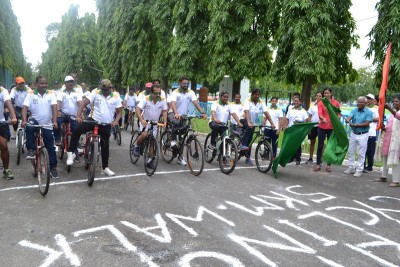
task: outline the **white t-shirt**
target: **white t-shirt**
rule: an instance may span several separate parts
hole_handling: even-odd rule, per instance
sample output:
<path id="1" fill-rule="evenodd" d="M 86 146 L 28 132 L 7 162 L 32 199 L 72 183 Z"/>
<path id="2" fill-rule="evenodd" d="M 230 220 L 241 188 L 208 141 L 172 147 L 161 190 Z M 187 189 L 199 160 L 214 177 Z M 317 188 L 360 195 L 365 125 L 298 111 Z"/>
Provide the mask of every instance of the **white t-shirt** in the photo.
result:
<path id="1" fill-rule="evenodd" d="M 313 105 L 315 106 L 310 107 L 308 111 L 308 114 L 311 115 L 311 122 L 319 122 L 318 107 L 318 105 Z M 318 127 L 318 124 L 317 124 L 313 127 Z"/>
<path id="2" fill-rule="evenodd" d="M 291 110 L 290 108 L 286 116 L 286 118 L 289 120 L 288 127 L 292 126 L 294 123 L 294 121 L 299 122 L 304 122 L 308 117 L 308 115 L 305 109 L 303 108 L 299 109 L 295 109 L 294 106 Z"/>
<path id="3" fill-rule="evenodd" d="M 230 104 L 232 107 L 233 112 L 237 115 L 239 119 L 243 116 L 243 112 L 244 104 L 242 103 L 237 104 L 234 102 L 233 102 Z M 232 117 L 231 118 L 231 124 L 237 125 L 235 124 L 237 124 L 236 120 Z"/>
<path id="4" fill-rule="evenodd" d="M 53 90 L 47 90 L 43 96 L 39 93 L 37 89 L 29 91 L 25 99 L 23 106 L 27 106 L 31 113 L 33 118 L 39 123 L 37 124 L 44 125 L 51 124 L 53 116 L 52 111 L 52 105 L 56 105 L 57 101 Z M 47 129 L 53 129 L 52 125 L 51 127 L 44 127 Z"/>
<path id="5" fill-rule="evenodd" d="M 164 97 L 160 97 L 158 101 L 155 103 L 153 102 L 152 97 L 151 95 L 147 95 L 138 105 L 138 106 L 143 112 L 143 116 L 144 120 L 157 121 L 158 121 L 162 111 L 167 110 L 167 105 L 166 101 Z"/>
<path id="6" fill-rule="evenodd" d="M 279 119 L 283 118 L 283 110 L 278 107 L 277 107 L 274 109 L 270 107 L 266 109 L 267 110 L 275 126 L 275 129 L 278 129 L 279 125 Z M 268 120 L 266 122 L 266 126 L 271 126 L 271 124 Z"/>
<path id="7" fill-rule="evenodd" d="M 136 104 L 137 106 L 139 102 L 147 96 L 149 95 L 146 95 L 146 90 L 142 90 L 144 91 L 140 92 L 136 98 Z M 161 89 L 161 97 L 166 98 L 166 96 L 165 91 Z"/>
<path id="8" fill-rule="evenodd" d="M 10 98 L 14 99 L 15 103 L 15 106 L 22 108 L 25 98 L 29 91 L 32 90 L 32 89 L 27 86 L 26 85 L 22 91 L 19 91 L 17 87 L 14 87 L 12 88 L 9 96 L 10 96 Z"/>
<path id="9" fill-rule="evenodd" d="M 259 99 L 259 100 L 256 104 L 250 99 L 252 98 L 249 98 L 245 101 L 243 110 L 245 111 L 248 110 L 251 123 L 257 126 L 261 125 L 260 116 L 261 111 L 263 113 L 267 111 L 267 107 L 264 100 Z"/>
<path id="10" fill-rule="evenodd" d="M 135 92 L 133 95 L 129 95 L 129 94 L 128 92 L 125 96 L 124 100 L 126 101 L 126 105 L 129 110 L 132 111 L 136 106 L 136 100 L 137 98 Z"/>
<path id="11" fill-rule="evenodd" d="M 217 120 L 221 121 L 223 123 L 227 124 L 228 119 L 231 114 L 235 113 L 234 109 L 232 104 L 228 104 L 228 103 L 224 105 L 220 104 L 219 101 L 215 101 L 212 105 L 211 107 L 211 111 L 215 111 L 216 112 L 215 116 Z M 212 120 L 212 115 L 210 118 L 210 123 Z"/>
<path id="12" fill-rule="evenodd" d="M 61 101 L 61 110 L 64 114 L 69 115 L 76 116 L 78 109 L 79 105 L 78 104 L 79 101 L 82 101 L 82 94 L 78 94 L 74 88 L 69 94 L 65 88 L 62 92 L 61 90 L 57 95 L 57 101 Z"/>
<path id="13" fill-rule="evenodd" d="M 371 122 L 369 126 L 370 126 L 369 131 L 369 136 L 374 137 L 376 137 L 376 132 L 377 122 Z M 371 108 L 369 108 L 373 114 L 373 119 L 377 119 L 379 116 L 378 106 L 375 105 Z"/>
<path id="14" fill-rule="evenodd" d="M 0 121 L 3 122 L 5 121 L 4 114 L 4 104 L 7 100 L 11 100 L 10 96 L 6 88 L 0 87 Z"/>
<path id="15" fill-rule="evenodd" d="M 190 102 L 196 101 L 197 97 L 195 93 L 191 89 L 187 89 L 186 93 L 184 93 L 180 88 L 176 88 L 171 94 L 170 98 L 171 102 L 175 102 L 176 106 L 177 112 L 182 115 L 187 115 L 189 107 Z"/>
<path id="16" fill-rule="evenodd" d="M 115 92 L 111 92 L 109 96 L 105 97 L 100 89 L 94 89 L 87 97 L 90 101 L 91 105 L 93 105 L 92 116 L 93 119 L 99 122 L 108 124 L 112 123 L 116 109 L 122 107 L 121 100 L 119 93 Z"/>

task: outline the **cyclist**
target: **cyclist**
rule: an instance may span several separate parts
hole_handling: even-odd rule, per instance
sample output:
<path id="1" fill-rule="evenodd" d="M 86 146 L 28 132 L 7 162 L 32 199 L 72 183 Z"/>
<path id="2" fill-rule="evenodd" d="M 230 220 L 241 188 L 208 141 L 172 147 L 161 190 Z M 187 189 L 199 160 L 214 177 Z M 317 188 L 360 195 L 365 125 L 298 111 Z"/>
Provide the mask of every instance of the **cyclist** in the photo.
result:
<path id="1" fill-rule="evenodd" d="M 238 93 L 235 94 L 234 102 L 231 103 L 234 113 L 236 113 L 239 118 L 243 116 L 243 108 L 244 106 L 242 102 L 241 101 L 241 95 Z M 230 126 L 230 131 L 232 135 L 234 133 L 232 132 L 237 132 L 240 134 L 242 129 L 240 127 L 239 128 L 237 123 L 233 117 L 231 117 Z"/>
<path id="2" fill-rule="evenodd" d="M 136 104 L 136 100 L 135 87 L 129 87 L 129 91 L 125 96 L 124 98 L 123 105 L 125 108 L 125 116 L 124 123 L 125 121 L 125 126 L 127 126 L 129 118 L 131 115 L 132 124 L 134 119 L 134 115 Z"/>
<path id="3" fill-rule="evenodd" d="M 171 146 L 175 146 L 177 143 L 176 141 L 177 137 L 176 128 L 186 123 L 185 121 L 181 120 L 181 115 L 187 115 L 189 107 L 191 101 L 197 109 L 202 115 L 203 119 L 207 119 L 207 116 L 203 109 L 199 106 L 196 94 L 192 90 L 188 89 L 189 83 L 189 78 L 185 77 L 181 77 L 179 80 L 179 87 L 172 92 L 170 96 L 171 105 L 172 113 L 170 113 L 168 118 L 172 125 L 172 135 Z M 186 165 L 187 164 L 185 160 L 182 156 L 183 152 L 183 145 L 179 152 L 178 163 L 182 165 Z"/>
<path id="4" fill-rule="evenodd" d="M 61 90 L 57 95 L 57 110 L 59 111 L 57 120 L 58 130 L 54 131 L 54 134 L 56 145 L 60 146 L 60 127 L 62 123 L 68 123 L 68 118 L 62 115 L 76 116 L 78 109 L 82 102 L 82 94 L 77 93 L 75 89 L 75 79 L 71 76 L 66 76 L 64 80 L 65 89 Z M 72 117 L 70 121 L 71 127 L 71 132 L 73 132 L 77 129 L 78 125 L 75 118 Z M 77 151 L 76 152 L 75 162 L 79 162 L 79 157 Z"/>
<path id="5" fill-rule="evenodd" d="M 29 92 L 24 101 L 22 111 L 22 127 L 25 127 L 27 123 L 27 110 L 29 109 L 31 115 L 30 122 L 34 124 L 48 125 L 53 123 L 56 131 L 57 129 L 57 101 L 53 90 L 48 90 L 47 78 L 43 76 L 38 76 L 36 79 L 36 89 Z M 49 155 L 50 167 L 50 173 L 54 179 L 58 179 L 56 154 L 54 145 L 53 126 L 49 126 L 42 129 L 44 143 Z M 28 150 L 27 160 L 34 159 L 35 155 L 35 128 L 31 127 L 26 127 L 26 146 Z"/>
<path id="6" fill-rule="evenodd" d="M 25 81 L 23 77 L 16 77 L 15 82 L 16 82 L 16 86 L 12 88 L 9 96 L 10 96 L 11 100 L 14 105 L 15 113 L 17 117 L 17 120 L 21 119 L 21 114 L 23 105 L 25 98 L 29 91 L 31 91 L 31 88 L 25 85 Z M 15 134 L 18 127 L 18 121 L 14 126 L 13 124 L 14 132 L 14 138 L 11 139 L 15 139 Z"/>
<path id="7" fill-rule="evenodd" d="M 229 95 L 227 91 L 222 91 L 219 95 L 219 101 L 214 102 L 211 107 L 211 115 L 209 125 L 212 130 L 211 133 L 211 144 L 207 147 L 211 150 L 215 149 L 216 144 L 216 140 L 218 135 L 222 135 L 227 128 L 227 123 L 231 114 L 238 127 L 243 127 L 234 109 L 233 105 L 228 103 Z"/>
<path id="8" fill-rule="evenodd" d="M 72 165 L 74 161 L 75 156 L 74 152 L 76 151 L 79 139 L 82 134 L 94 129 L 94 125 L 90 124 L 82 124 L 82 119 L 80 115 L 86 105 L 93 104 L 93 111 L 92 118 L 96 121 L 105 124 L 112 124 L 110 125 L 99 125 L 98 128 L 101 139 L 100 143 L 101 147 L 102 167 L 103 171 L 102 173 L 108 176 L 113 176 L 116 174 L 108 168 L 109 154 L 109 140 L 111 128 L 117 126 L 122 113 L 122 106 L 120 97 L 117 92 L 111 92 L 111 82 L 107 79 L 103 79 L 100 85 L 100 89 L 95 89 L 84 99 L 82 104 L 79 107 L 76 115 L 78 124 L 80 123 L 76 131 L 72 133 L 70 146 L 68 152 L 67 165 Z M 118 113 L 113 121 L 115 110 Z"/>
<path id="9" fill-rule="evenodd" d="M 153 84 L 151 87 L 151 94 L 147 96 L 140 102 L 136 108 L 136 113 L 140 122 L 140 130 L 143 130 L 143 128 L 149 129 L 150 125 L 146 121 L 158 121 L 161 114 L 163 115 L 164 122 L 167 121 L 167 106 L 165 98 L 161 96 L 161 89 L 159 85 Z M 140 148 L 143 142 L 148 136 L 148 131 L 142 131 L 140 135 L 137 140 L 137 145 L 134 149 L 133 152 L 136 157 L 140 157 Z M 153 160 L 151 156 L 147 165 L 148 168 L 154 169 Z M 157 126 L 154 126 L 153 131 L 153 136 L 157 136 Z M 143 116 L 141 115 L 143 111 Z"/>
<path id="10" fill-rule="evenodd" d="M 3 177 L 8 180 L 10 180 L 14 178 L 12 171 L 9 168 L 9 155 L 8 144 L 7 144 L 9 136 L 9 125 L 3 123 L 0 127 L 0 145 L 1 157 L 3 164 Z M 17 121 L 15 112 L 11 102 L 11 99 L 9 95 L 8 90 L 3 87 L 0 87 L 0 122 L 5 122 L 4 113 L 4 107 L 8 108 L 10 115 L 10 120 L 11 124 L 16 125 Z"/>
<path id="11" fill-rule="evenodd" d="M 254 131 L 254 126 L 259 126 L 261 123 L 259 119 L 260 112 L 263 112 L 266 118 L 270 123 L 272 129 L 276 128 L 276 126 L 268 113 L 266 105 L 264 101 L 260 99 L 260 89 L 253 89 L 251 93 L 251 97 L 245 101 L 243 111 L 244 109 L 244 119 L 241 120 L 245 132 L 243 137 L 241 150 L 247 150 L 245 163 L 249 165 L 254 165 L 250 157 L 251 153 L 251 148 L 249 145 L 252 139 Z"/>
<path id="12" fill-rule="evenodd" d="M 279 137 L 280 130 L 281 124 L 282 126 L 283 115 L 283 111 L 277 105 L 278 101 L 278 97 L 272 97 L 270 100 L 271 104 L 269 108 L 267 108 L 267 110 L 271 117 L 276 127 L 275 129 L 270 129 L 266 128 L 264 132 L 265 136 L 265 137 L 271 144 L 272 146 L 273 156 L 274 160 L 277 154 L 277 141 Z M 266 117 L 264 117 L 262 125 L 271 126 L 271 123 L 268 121 L 266 121 Z"/>

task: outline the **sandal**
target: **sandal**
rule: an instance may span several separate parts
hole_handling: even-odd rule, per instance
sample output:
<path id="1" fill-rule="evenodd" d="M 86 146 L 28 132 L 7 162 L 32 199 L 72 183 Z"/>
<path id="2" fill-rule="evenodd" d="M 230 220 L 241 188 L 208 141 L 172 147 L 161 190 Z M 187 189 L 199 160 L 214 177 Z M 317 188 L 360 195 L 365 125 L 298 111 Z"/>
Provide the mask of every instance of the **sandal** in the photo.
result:
<path id="1" fill-rule="evenodd" d="M 393 187 L 399 187 L 400 185 L 398 182 L 393 182 L 388 186 Z"/>
<path id="2" fill-rule="evenodd" d="M 326 170 L 328 172 L 332 172 L 332 169 L 331 165 L 327 165 Z"/>
<path id="3" fill-rule="evenodd" d="M 314 171 L 316 172 L 321 170 L 321 165 L 316 165 L 313 170 Z"/>
<path id="4" fill-rule="evenodd" d="M 374 179 L 374 182 L 387 182 L 387 178 L 381 177 L 379 178 Z"/>

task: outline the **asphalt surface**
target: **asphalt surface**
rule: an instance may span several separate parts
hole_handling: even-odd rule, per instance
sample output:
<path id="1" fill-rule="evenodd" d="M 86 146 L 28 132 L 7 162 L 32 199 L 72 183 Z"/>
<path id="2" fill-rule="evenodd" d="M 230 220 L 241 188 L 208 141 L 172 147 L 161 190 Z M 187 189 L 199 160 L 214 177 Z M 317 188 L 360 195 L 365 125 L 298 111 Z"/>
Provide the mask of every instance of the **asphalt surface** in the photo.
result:
<path id="1" fill-rule="evenodd" d="M 323 170 L 317 173 L 313 172 L 311 164 L 293 165 L 278 168 L 279 176 L 276 180 L 271 173 L 263 174 L 254 167 L 248 167 L 242 158 L 231 175 L 222 174 L 216 162 L 205 164 L 204 172 L 198 178 L 190 174 L 187 166 L 163 163 L 160 159 L 157 171 L 152 177 L 145 176 L 142 157 L 135 166 L 129 160 L 129 133 L 123 132 L 122 147 L 112 140 L 110 147 L 110 168 L 116 173 L 116 177 L 106 177 L 98 172 L 93 187 L 88 187 L 83 163 L 74 164 L 71 173 L 66 172 L 65 160 L 57 165 L 61 179 L 53 180 L 47 197 L 41 197 L 32 174 L 30 162 L 23 160 L 20 166 L 16 167 L 16 150 L 13 143 L 9 143 L 14 180 L 0 180 L 0 266 L 400 266 L 400 188 L 389 188 L 388 183 L 373 183 L 373 179 L 380 176 L 378 172 L 367 173 L 358 178 L 343 174 L 345 166 L 334 166 L 332 174 Z"/>

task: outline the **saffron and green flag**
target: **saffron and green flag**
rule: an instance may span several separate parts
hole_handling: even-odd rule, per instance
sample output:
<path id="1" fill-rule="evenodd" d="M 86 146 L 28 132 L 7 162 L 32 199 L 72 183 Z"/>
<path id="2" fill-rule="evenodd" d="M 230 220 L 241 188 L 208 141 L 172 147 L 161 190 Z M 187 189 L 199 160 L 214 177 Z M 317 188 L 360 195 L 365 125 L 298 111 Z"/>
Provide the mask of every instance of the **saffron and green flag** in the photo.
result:
<path id="1" fill-rule="evenodd" d="M 285 130 L 281 148 L 280 151 L 279 156 L 274 160 L 272 169 L 276 177 L 277 175 L 277 170 L 278 164 L 285 168 L 287 163 L 291 160 L 307 135 L 316 123 L 298 123 L 300 124 L 295 124 Z"/>
<path id="2" fill-rule="evenodd" d="M 337 115 L 341 112 L 340 109 L 333 105 L 331 103 L 328 99 L 324 98 L 323 97 L 322 101 L 325 106 L 327 110 L 333 127 L 333 131 L 327 142 L 324 152 L 322 160 L 328 164 L 341 165 L 347 153 L 349 145 L 349 142 L 346 131 L 343 125 Z"/>

